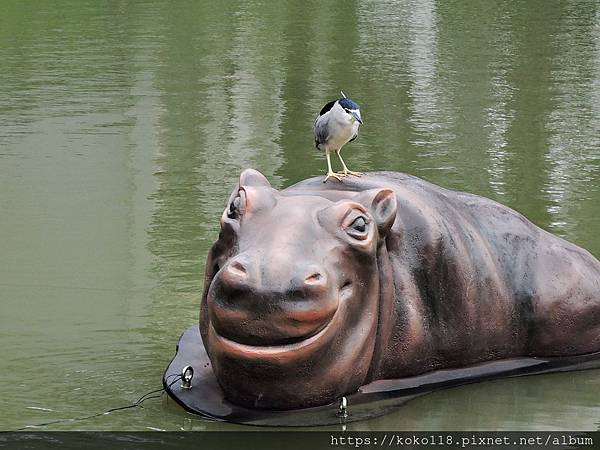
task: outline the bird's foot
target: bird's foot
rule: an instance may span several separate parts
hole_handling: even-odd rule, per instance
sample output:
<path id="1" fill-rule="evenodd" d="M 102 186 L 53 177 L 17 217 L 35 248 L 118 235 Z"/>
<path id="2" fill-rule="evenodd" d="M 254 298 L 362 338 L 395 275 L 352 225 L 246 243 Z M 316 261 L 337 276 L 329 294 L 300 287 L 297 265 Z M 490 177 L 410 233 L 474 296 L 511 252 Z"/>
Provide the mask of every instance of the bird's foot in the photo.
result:
<path id="1" fill-rule="evenodd" d="M 343 176 L 353 175 L 354 176 L 359 177 L 364 174 L 361 172 L 357 172 L 349 170 L 346 169 L 346 170 L 339 172 L 337 172 L 338 175 Z"/>
<path id="2" fill-rule="evenodd" d="M 323 179 L 323 183 L 327 182 L 327 180 L 331 177 L 332 177 L 338 180 L 338 181 L 342 181 L 341 180 L 340 176 L 332 171 L 328 171 L 324 180 Z"/>

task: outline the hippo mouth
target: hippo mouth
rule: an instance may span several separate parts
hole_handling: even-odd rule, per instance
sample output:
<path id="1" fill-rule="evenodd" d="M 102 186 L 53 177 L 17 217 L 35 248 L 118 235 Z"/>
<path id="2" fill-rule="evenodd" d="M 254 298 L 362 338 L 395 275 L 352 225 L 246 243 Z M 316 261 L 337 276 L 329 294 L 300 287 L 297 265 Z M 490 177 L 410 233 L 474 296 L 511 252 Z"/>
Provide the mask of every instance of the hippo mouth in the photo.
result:
<path id="1" fill-rule="evenodd" d="M 308 336 L 294 338 L 285 343 L 257 344 L 251 344 L 239 342 L 220 335 L 214 328 L 211 322 L 209 326 L 209 335 L 215 340 L 214 342 L 219 346 L 221 351 L 231 354 L 235 354 L 254 358 L 258 356 L 275 356 L 291 352 L 296 352 L 301 349 L 310 346 L 320 340 L 327 332 L 333 322 L 333 318 L 315 334 Z"/>
<path id="2" fill-rule="evenodd" d="M 301 358 L 307 354 L 317 351 L 331 342 L 341 327 L 340 319 L 344 314 L 346 299 L 352 295 L 352 288 L 348 285 L 340 290 L 335 312 L 318 328 L 307 334 L 288 338 L 267 340 L 261 339 L 242 339 L 238 336 L 225 336 L 217 331 L 213 323 L 209 320 L 208 333 L 212 347 L 220 353 L 244 359 L 253 359 L 286 360 L 292 357 Z"/>

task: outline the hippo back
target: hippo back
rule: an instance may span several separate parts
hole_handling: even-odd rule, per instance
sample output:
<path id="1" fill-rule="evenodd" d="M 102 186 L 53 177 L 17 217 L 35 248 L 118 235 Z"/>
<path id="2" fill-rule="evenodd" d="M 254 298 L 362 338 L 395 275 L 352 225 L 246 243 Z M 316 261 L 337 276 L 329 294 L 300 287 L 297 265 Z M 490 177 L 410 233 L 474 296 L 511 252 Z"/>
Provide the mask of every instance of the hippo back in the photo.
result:
<path id="1" fill-rule="evenodd" d="M 308 179 L 283 190 L 281 195 L 319 195 L 333 201 L 351 198 L 364 191 L 377 188 L 392 189 L 396 195 L 397 214 L 391 230 L 379 248 L 380 303 L 376 343 L 369 375 L 370 379 L 394 378 L 422 373 L 436 368 L 462 366 L 488 360 L 520 356 L 559 356 L 600 351 L 600 263 L 588 251 L 540 229 L 514 210 L 486 198 L 442 188 L 415 177 L 393 172 L 372 172 L 360 178 L 345 178 L 343 182 L 322 183 L 322 178 Z"/>

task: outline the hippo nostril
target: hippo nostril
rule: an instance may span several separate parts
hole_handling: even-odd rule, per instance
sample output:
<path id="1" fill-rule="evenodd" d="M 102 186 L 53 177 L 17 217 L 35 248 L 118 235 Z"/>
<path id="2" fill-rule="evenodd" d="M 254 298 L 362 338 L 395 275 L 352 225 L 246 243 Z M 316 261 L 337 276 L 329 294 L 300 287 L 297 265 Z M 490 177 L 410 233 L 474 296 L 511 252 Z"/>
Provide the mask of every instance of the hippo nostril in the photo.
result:
<path id="1" fill-rule="evenodd" d="M 244 276 L 248 273 L 246 269 L 240 262 L 236 261 L 232 263 L 231 263 L 229 267 L 229 271 L 239 276 Z"/>
<path id="2" fill-rule="evenodd" d="M 244 265 L 238 261 L 234 261 L 224 267 L 221 276 L 221 280 L 227 285 L 231 287 L 237 286 L 241 284 L 246 284 L 248 277 L 248 272 Z"/>
<path id="3" fill-rule="evenodd" d="M 323 280 L 323 276 L 319 273 L 314 273 L 304 279 L 306 280 L 304 280 L 306 284 L 315 284 L 319 283 Z"/>

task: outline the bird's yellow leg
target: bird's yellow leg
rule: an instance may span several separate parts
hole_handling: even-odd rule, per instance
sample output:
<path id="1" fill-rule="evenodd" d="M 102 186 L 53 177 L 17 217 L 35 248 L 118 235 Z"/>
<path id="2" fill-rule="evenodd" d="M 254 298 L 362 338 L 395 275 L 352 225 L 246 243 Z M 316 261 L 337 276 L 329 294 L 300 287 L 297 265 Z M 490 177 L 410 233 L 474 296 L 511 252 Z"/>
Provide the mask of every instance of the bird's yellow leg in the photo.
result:
<path id="1" fill-rule="evenodd" d="M 341 162 L 343 167 L 343 171 L 342 172 L 338 172 L 338 174 L 342 176 L 353 175 L 358 177 L 362 175 L 363 174 L 362 172 L 358 172 L 350 171 L 347 167 L 341 156 L 340 151 L 341 150 L 337 150 L 336 153 Z"/>
<path id="2" fill-rule="evenodd" d="M 328 171 L 326 176 L 323 182 L 325 183 L 330 177 L 336 178 L 337 180 L 341 181 L 341 180 L 340 176 L 332 171 L 332 169 L 330 159 L 330 150 L 326 150 L 326 160 L 327 158 Z"/>

